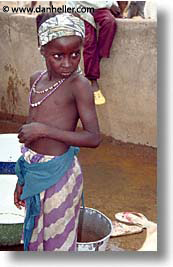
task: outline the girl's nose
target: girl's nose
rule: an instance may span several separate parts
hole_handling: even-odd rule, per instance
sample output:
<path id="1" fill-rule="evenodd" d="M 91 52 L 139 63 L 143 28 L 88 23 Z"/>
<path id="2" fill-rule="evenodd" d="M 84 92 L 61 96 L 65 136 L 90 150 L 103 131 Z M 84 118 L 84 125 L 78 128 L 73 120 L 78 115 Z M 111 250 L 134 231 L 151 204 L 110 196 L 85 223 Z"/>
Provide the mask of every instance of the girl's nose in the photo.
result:
<path id="1" fill-rule="evenodd" d="M 71 63 L 69 59 L 68 58 L 64 58 L 62 65 L 62 66 L 67 68 L 71 66 Z"/>

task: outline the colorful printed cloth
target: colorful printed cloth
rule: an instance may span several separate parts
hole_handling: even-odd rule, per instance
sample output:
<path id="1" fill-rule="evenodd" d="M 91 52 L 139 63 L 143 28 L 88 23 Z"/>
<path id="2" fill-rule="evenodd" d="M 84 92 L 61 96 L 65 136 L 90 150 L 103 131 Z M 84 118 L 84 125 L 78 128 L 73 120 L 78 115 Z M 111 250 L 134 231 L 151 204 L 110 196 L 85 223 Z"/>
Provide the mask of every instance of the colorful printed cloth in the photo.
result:
<path id="1" fill-rule="evenodd" d="M 38 32 L 39 38 L 39 42 L 41 46 L 46 44 L 54 39 L 61 37 L 67 36 L 71 36 L 75 35 L 80 37 L 83 38 L 85 37 L 85 31 L 84 22 L 79 18 L 71 14 L 65 13 L 64 13 L 50 18 L 40 25 Z"/>
<path id="2" fill-rule="evenodd" d="M 80 208 L 80 202 L 82 193 L 83 185 L 83 178 L 80 166 L 77 158 L 75 155 L 72 165 L 65 174 L 56 184 L 52 186 L 48 189 L 40 193 L 41 209 L 40 214 L 35 217 L 35 221 L 34 228 L 31 239 L 29 245 L 29 251 L 76 251 L 77 233 L 78 220 Z M 25 159 L 28 163 L 45 162 L 50 160 L 54 158 L 53 156 L 46 156 L 38 154 L 31 150 L 26 148 L 22 148 L 23 155 Z"/>
<path id="3" fill-rule="evenodd" d="M 112 5 L 114 5 L 118 7 L 118 5 L 117 1 L 111 0 L 105 0 L 99 1 L 101 0 L 81 1 L 73 0 L 69 0 L 65 2 L 67 7 L 75 8 L 75 10 L 84 11 L 79 13 L 78 13 L 81 18 L 82 19 L 87 22 L 91 24 L 95 29 L 96 27 L 97 29 L 95 20 L 93 16 L 89 11 L 92 7 L 94 10 L 103 9 L 110 9 Z"/>

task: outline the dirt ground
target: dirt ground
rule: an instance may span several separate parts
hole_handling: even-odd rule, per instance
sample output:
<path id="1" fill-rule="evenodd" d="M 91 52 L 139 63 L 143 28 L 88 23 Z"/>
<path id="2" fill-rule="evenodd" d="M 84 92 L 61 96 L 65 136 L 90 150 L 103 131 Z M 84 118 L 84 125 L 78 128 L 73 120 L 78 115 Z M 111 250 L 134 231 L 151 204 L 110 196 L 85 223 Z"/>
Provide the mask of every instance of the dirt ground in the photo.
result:
<path id="1" fill-rule="evenodd" d="M 85 206 L 99 210 L 112 220 L 115 220 L 114 214 L 121 211 L 134 211 L 142 213 L 149 219 L 157 223 L 157 177 L 156 173 L 157 169 L 157 151 L 155 148 L 139 145 L 121 143 L 111 139 L 113 138 L 104 137 L 101 145 L 97 149 L 81 148 L 79 155 L 79 159 L 83 170 L 84 180 L 84 186 Z M 133 251 L 139 249 L 142 245 L 146 236 L 145 230 L 141 233 L 111 238 L 109 244 L 109 248 L 114 251 L 119 250 L 128 250 Z M 0 121 L 0 133 L 15 133 L 21 125 L 18 123 L 7 121 Z M 0 250 L 23 250 L 23 246 L 4 247 L 1 247 Z"/>

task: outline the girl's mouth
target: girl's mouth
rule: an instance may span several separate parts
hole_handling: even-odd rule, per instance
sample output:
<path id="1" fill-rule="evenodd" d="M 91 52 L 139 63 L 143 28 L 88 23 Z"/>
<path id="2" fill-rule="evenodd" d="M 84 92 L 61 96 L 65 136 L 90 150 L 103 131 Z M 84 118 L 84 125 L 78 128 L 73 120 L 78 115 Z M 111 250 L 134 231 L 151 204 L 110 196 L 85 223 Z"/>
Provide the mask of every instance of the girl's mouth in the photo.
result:
<path id="1" fill-rule="evenodd" d="M 61 75 L 66 77 L 71 75 L 73 73 L 71 72 L 62 72 Z"/>

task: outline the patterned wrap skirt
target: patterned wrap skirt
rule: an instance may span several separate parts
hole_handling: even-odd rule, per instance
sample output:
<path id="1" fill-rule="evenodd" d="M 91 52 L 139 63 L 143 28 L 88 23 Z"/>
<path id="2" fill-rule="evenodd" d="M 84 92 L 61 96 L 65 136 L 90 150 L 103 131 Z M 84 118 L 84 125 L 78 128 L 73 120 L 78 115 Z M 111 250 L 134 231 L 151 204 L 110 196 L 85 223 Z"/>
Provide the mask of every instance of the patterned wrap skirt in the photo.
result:
<path id="1" fill-rule="evenodd" d="M 31 239 L 29 246 L 29 251 L 76 251 L 77 235 L 77 231 L 80 208 L 80 204 L 83 187 L 83 178 L 81 169 L 80 165 L 76 156 L 75 155 L 73 162 L 71 166 L 65 174 L 57 183 L 44 191 L 40 193 L 41 207 L 40 215 L 35 217 L 35 223 Z M 45 162 L 54 158 L 54 156 L 41 155 L 25 147 L 22 147 L 22 152 L 26 161 L 32 164 L 38 162 Z"/>

